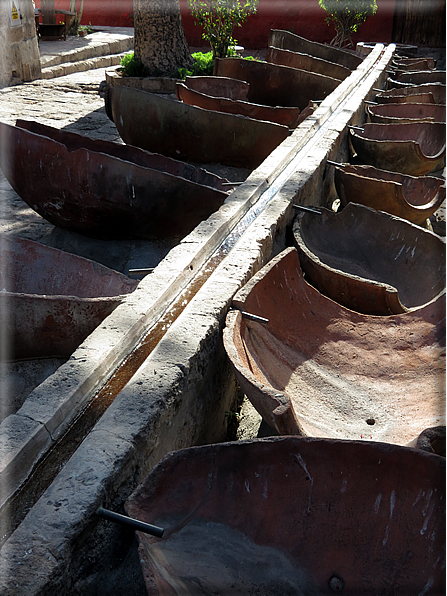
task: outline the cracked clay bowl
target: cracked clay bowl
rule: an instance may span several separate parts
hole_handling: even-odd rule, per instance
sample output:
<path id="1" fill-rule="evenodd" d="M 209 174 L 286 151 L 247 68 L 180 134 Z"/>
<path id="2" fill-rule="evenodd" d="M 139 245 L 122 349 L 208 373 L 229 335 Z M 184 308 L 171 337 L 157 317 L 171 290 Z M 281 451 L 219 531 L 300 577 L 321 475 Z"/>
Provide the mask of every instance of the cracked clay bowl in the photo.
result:
<path id="1" fill-rule="evenodd" d="M 365 164 L 371 165 L 379 169 L 415 176 L 421 176 L 442 168 L 445 162 L 446 143 L 445 136 L 445 124 L 432 122 L 417 122 L 415 123 L 391 124 L 381 124 L 369 123 L 363 124 L 360 130 L 350 129 L 350 139 L 353 148 L 359 159 Z"/>
<path id="2" fill-rule="evenodd" d="M 445 292 L 421 308 L 404 313 L 386 316 L 367 315 L 354 312 L 321 294 L 304 280 L 296 248 L 288 248 L 262 268 L 233 298 L 233 310 L 228 313 L 224 333 L 224 344 L 242 390 L 270 427 L 282 435 L 291 434 L 357 440 L 364 439 L 404 445 L 415 439 L 424 429 L 445 424 Z M 241 310 L 268 319 L 266 324 L 243 317 Z"/>
<path id="3" fill-rule="evenodd" d="M 445 242 L 437 235 L 405 220 L 350 201 L 344 209 L 336 213 L 328 209 L 320 208 L 320 213 L 307 211 L 298 213 L 293 225 L 294 241 L 299 254 L 300 265 L 305 275 L 306 280 L 326 296 L 352 310 L 366 314 L 377 315 L 397 314 L 420 308 L 445 292 Z M 367 196 L 368 179 L 363 186 L 363 198 Z"/>
<path id="4" fill-rule="evenodd" d="M 432 595 L 444 593 L 445 575 L 443 564 L 445 548 L 444 513 L 445 461 L 443 457 L 406 447 L 376 443 L 293 437 L 277 437 L 268 439 L 216 444 L 186 449 L 169 454 L 156 466 L 128 500 L 126 507 L 129 516 L 164 527 L 163 538 L 155 538 L 138 532 L 139 554 L 148 595 L 231 595 L 310 596 L 334 594 L 379 596 L 419 594 Z"/>

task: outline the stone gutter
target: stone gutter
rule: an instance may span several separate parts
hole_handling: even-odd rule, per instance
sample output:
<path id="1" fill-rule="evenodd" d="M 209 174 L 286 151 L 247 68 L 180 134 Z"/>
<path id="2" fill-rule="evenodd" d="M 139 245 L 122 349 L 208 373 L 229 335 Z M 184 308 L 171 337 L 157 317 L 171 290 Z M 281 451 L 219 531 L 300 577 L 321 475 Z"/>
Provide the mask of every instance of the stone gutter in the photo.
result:
<path id="1" fill-rule="evenodd" d="M 0 551 L 0 583 L 4 588 L 3 594 L 54 594 L 59 589 L 66 591 L 75 578 L 85 577 L 88 560 L 101 557 L 102 527 L 94 514 L 98 506 L 119 508 L 136 485 L 167 452 L 192 445 L 222 440 L 225 435 L 225 413 L 235 401 L 237 387 L 222 345 L 221 333 L 232 296 L 262 266 L 285 246 L 285 233 L 295 214 L 292 204 L 325 204 L 333 186 L 331 173 L 325 167 L 325 159 L 342 160 L 348 158 L 346 139 L 348 125 L 363 122 L 363 102 L 386 77 L 384 71 L 392 57 L 394 46 L 389 46 L 381 57 L 383 46 L 377 45 L 355 72 L 339 86 L 301 126 L 273 152 L 227 200 L 222 208 L 188 235 L 78 349 L 61 368 L 30 395 L 21 409 L 0 427 L 0 452 L 5 463 L 0 471 L 3 502 L 11 495 L 35 463 L 64 431 L 135 344 L 183 290 L 187 302 L 188 284 L 252 206 L 263 205 L 260 213 L 173 324 L 144 363 L 123 389 L 53 482 Z M 25 426 L 30 430 L 26 436 L 21 431 Z M 110 527 L 108 531 L 111 536 L 117 531 Z"/>

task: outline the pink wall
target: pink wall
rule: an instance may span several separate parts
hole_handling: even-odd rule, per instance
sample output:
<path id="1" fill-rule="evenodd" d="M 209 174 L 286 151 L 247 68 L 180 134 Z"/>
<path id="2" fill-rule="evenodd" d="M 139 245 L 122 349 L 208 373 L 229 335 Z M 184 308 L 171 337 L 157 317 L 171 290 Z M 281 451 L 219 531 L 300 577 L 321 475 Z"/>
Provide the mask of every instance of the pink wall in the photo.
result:
<path id="1" fill-rule="evenodd" d="M 242 27 L 235 29 L 234 34 L 240 45 L 253 49 L 266 47 L 270 28 L 285 29 L 312 40 L 322 42 L 329 42 L 334 35 L 334 28 L 325 23 L 326 12 L 318 6 L 318 0 L 260 0 L 256 15 L 249 17 Z M 124 27 L 132 26 L 131 17 L 133 10 L 133 0 L 84 0 L 82 24 L 86 24 Z M 379 0 L 377 14 L 369 18 L 360 28 L 360 32 L 353 37 L 353 41 L 377 41 L 387 43 L 391 43 L 395 0 Z M 194 25 L 194 21 L 187 7 L 187 0 L 180 0 L 185 33 L 189 46 L 206 46 L 201 37 L 201 28 Z M 69 9 L 69 0 L 55 0 L 56 8 Z M 36 6 L 40 6 L 40 0 L 35 0 Z M 77 0 L 78 8 L 81 0 Z"/>

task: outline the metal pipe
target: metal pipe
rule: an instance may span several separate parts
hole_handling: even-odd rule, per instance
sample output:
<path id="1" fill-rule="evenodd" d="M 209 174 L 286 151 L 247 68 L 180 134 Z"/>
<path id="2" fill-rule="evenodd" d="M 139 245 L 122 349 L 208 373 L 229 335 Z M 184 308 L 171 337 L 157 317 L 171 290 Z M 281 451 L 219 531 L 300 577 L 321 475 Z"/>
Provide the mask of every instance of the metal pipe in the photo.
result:
<path id="1" fill-rule="evenodd" d="M 305 211 L 321 215 L 321 211 L 318 210 L 318 209 L 306 206 L 301 205 L 297 205 L 293 204 L 293 206 L 295 209 L 299 209 Z"/>
<path id="2" fill-rule="evenodd" d="M 365 100 L 364 103 L 370 105 L 379 105 L 378 102 L 371 101 L 369 100 Z"/>
<path id="3" fill-rule="evenodd" d="M 241 314 L 244 318 L 265 324 L 269 324 L 269 319 L 244 311 L 240 311 Z"/>
<path id="4" fill-rule="evenodd" d="M 148 274 L 153 272 L 154 270 L 154 268 L 142 268 L 140 269 L 129 269 L 129 275 Z"/>
<path id="5" fill-rule="evenodd" d="M 327 161 L 326 159 L 326 163 L 330 165 L 341 167 L 344 167 L 344 164 L 336 162 L 333 161 L 328 159 Z"/>
<path id="6" fill-rule="evenodd" d="M 164 529 L 129 517 L 124 515 L 119 514 L 109 510 L 99 507 L 96 513 L 100 517 L 107 520 L 112 521 L 131 528 L 156 537 L 163 537 Z"/>
<path id="7" fill-rule="evenodd" d="M 364 132 L 364 128 L 360 127 L 354 126 L 349 125 L 348 128 L 355 130 L 360 130 L 358 131 Z"/>

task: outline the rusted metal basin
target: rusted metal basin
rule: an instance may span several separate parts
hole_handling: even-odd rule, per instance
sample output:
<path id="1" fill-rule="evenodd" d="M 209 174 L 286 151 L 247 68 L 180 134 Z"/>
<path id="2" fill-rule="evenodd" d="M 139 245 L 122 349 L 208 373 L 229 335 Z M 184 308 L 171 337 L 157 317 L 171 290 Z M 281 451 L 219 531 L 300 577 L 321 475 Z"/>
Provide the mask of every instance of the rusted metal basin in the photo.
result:
<path id="1" fill-rule="evenodd" d="M 369 121 L 380 124 L 385 124 L 428 121 L 429 122 L 446 122 L 446 105 L 422 103 L 395 103 L 397 104 L 370 105 L 366 107 L 366 111 Z"/>
<path id="2" fill-rule="evenodd" d="M 400 74 L 396 77 L 389 77 L 387 81 L 388 88 L 396 88 L 414 85 L 420 85 L 428 83 L 440 83 L 444 85 L 446 84 L 446 71 L 430 70 L 422 71 L 408 72 Z"/>
<path id="3" fill-rule="evenodd" d="M 139 238 L 152 239 L 184 236 L 223 204 L 227 193 L 212 186 L 222 186 L 223 179 L 180 162 L 146 152 L 136 148 L 103 141 L 95 141 L 81 135 L 57 130 L 47 126 L 18 120 L 16 127 L 0 123 L 1 138 L 0 165 L 6 177 L 16 192 L 29 206 L 54 225 L 91 237 L 107 239 Z"/>
<path id="4" fill-rule="evenodd" d="M 233 310 L 228 313 L 224 333 L 224 344 L 242 390 L 267 423 L 280 434 L 300 434 L 309 436 L 350 439 L 367 439 L 405 445 L 427 428 L 445 424 L 445 295 L 420 309 L 398 315 L 378 316 L 361 314 L 348 309 L 323 295 L 304 280 L 296 248 L 288 248 L 262 268 L 233 298 Z M 269 319 L 267 325 L 244 316 L 239 310 Z"/>
<path id="5" fill-rule="evenodd" d="M 302 53 L 273 47 L 268 47 L 266 57 L 266 61 L 274 64 L 291 67 L 317 73 L 337 79 L 341 81 L 348 77 L 351 73 L 350 69 L 338 64 L 319 58 Z"/>
<path id="6" fill-rule="evenodd" d="M 334 90 L 341 82 L 337 79 L 300 69 L 282 66 L 259 61 L 250 61 L 239 58 L 226 58 L 222 59 L 216 58 L 214 67 L 216 75 L 229 77 L 247 81 L 250 85 L 247 100 L 253 103 L 272 106 L 298 107 L 302 110 L 308 106 L 309 102 L 322 100 Z"/>
<path id="7" fill-rule="evenodd" d="M 431 83 L 424 85 L 413 85 L 406 87 L 393 89 L 376 94 L 375 100 L 380 103 L 403 103 L 407 102 L 412 103 L 417 103 L 446 104 L 446 86 L 439 83 Z"/>
<path id="8" fill-rule="evenodd" d="M 375 443 L 294 437 L 277 437 L 269 439 L 217 444 L 180 450 L 164 457 L 127 501 L 126 509 L 129 516 L 165 527 L 163 538 L 157 538 L 138 532 L 139 554 L 148 595 L 221 594 L 316 595 L 337 592 L 352 596 L 360 594 L 378 595 L 441 594 L 445 588 L 444 558 L 445 554 L 445 461 L 443 457 L 414 449 Z"/>
<path id="9" fill-rule="evenodd" d="M 319 208 L 320 214 L 308 211 L 299 213 L 294 222 L 293 232 L 301 266 L 308 282 L 324 295 L 352 310 L 366 314 L 385 315 L 401 313 L 411 309 L 420 308 L 445 292 L 445 243 L 435 234 L 412 224 L 404 220 L 351 201 L 341 212 L 337 213 L 327 209 Z"/>
<path id="10" fill-rule="evenodd" d="M 204 109 L 245 116 L 254 119 L 272 122 L 286 126 L 290 128 L 294 128 L 316 109 L 315 105 L 311 104 L 301 112 L 298 107 L 280 107 L 264 106 L 240 100 L 234 100 L 222 97 L 215 97 L 190 89 L 184 83 L 177 83 L 176 88 L 177 97 L 183 102 L 189 105 L 196 106 Z"/>
<path id="11" fill-rule="evenodd" d="M 341 65 L 354 71 L 362 61 L 364 57 L 357 53 L 312 41 L 294 34 L 288 31 L 271 29 L 268 40 L 268 46 L 300 53 L 306 54 Z"/>
<path id="12" fill-rule="evenodd" d="M 61 129 L 57 129 L 37 122 L 18 119 L 15 123 L 17 127 L 52 139 L 66 146 L 70 153 L 79 149 L 85 149 L 102 153 L 127 161 L 146 168 L 152 169 L 183 178 L 199 184 L 222 190 L 227 180 L 204 169 L 163 155 L 147 151 L 128 145 L 97 139 L 92 139 L 86 136 Z"/>
<path id="13" fill-rule="evenodd" d="M 236 167 L 255 168 L 289 135 L 289 128 L 274 123 L 256 120 L 238 115 L 227 114 L 200 108 L 150 93 L 126 87 L 111 87 L 110 92 L 111 107 L 114 121 L 121 137 L 125 143 L 189 161 L 200 163 L 220 163 Z"/>
<path id="14" fill-rule="evenodd" d="M 433 70 L 435 67 L 435 62 L 434 58 L 430 57 L 424 58 L 402 58 L 396 59 L 392 61 L 392 66 L 396 66 L 400 70 L 410 71 L 412 72 L 422 70 L 422 71 Z"/>
<path id="15" fill-rule="evenodd" d="M 68 357 L 82 342 L 123 300 L 125 295 L 135 290 L 138 282 L 93 261 L 26 239 L 3 237 L 0 243 L 0 323 L 3 337 L 6 341 L 8 359 L 23 359 L 53 357 Z"/>
<path id="16" fill-rule="evenodd" d="M 232 78 L 215 76 L 187 76 L 185 79 L 185 84 L 189 89 L 214 97 L 220 97 L 235 100 L 246 101 L 249 89 L 249 85 L 247 82 Z"/>
<path id="17" fill-rule="evenodd" d="M 378 169 L 371 166 L 342 164 L 334 169 L 334 182 L 338 196 L 343 207 L 352 202 L 368 206 L 378 211 L 384 211 L 418 225 L 425 225 L 426 220 L 439 208 L 445 199 L 446 194 L 445 181 L 441 178 L 426 176 L 416 177 Z"/>
<path id="18" fill-rule="evenodd" d="M 350 129 L 350 140 L 355 151 L 362 162 L 378 168 L 415 176 L 424 175 L 432 171 L 442 168 L 444 164 L 446 147 L 445 124 L 441 123 L 419 122 L 418 123 L 386 124 L 366 123 L 360 128 Z"/>
<path id="19" fill-rule="evenodd" d="M 429 453 L 435 453 L 444 457 L 446 457 L 446 425 L 425 429 L 414 441 L 410 442 L 408 446 L 423 450 Z"/>

